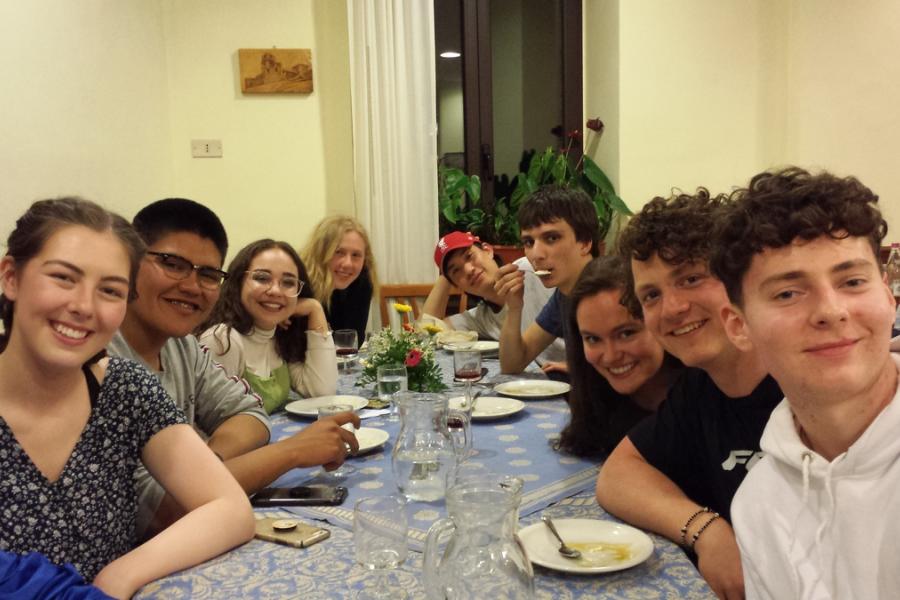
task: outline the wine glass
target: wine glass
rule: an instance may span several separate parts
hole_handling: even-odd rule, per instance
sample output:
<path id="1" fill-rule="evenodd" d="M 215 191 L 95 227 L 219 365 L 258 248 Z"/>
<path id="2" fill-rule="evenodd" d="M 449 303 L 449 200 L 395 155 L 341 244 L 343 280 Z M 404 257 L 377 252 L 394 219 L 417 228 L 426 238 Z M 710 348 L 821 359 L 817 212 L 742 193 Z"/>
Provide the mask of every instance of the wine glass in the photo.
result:
<path id="1" fill-rule="evenodd" d="M 379 577 L 374 586 L 368 587 L 357 594 L 357 600 L 407 599 L 408 595 L 402 587 L 391 585 L 388 579 L 388 571 L 399 567 L 407 558 L 407 539 L 408 525 L 405 504 L 402 498 L 397 495 L 362 498 L 355 504 L 353 525 L 356 561 L 368 569 L 378 571 Z"/>
<path id="2" fill-rule="evenodd" d="M 350 364 L 354 358 L 358 355 L 358 344 L 357 331 L 352 329 L 341 329 L 333 332 L 333 338 L 336 349 L 336 353 L 340 360 L 339 365 L 343 367 Z"/>
<path id="3" fill-rule="evenodd" d="M 353 407 L 348 404 L 330 404 L 332 405 L 320 406 L 318 409 L 318 419 L 320 420 L 335 415 L 346 412 L 353 412 Z M 323 469 L 322 473 L 327 477 L 339 479 L 344 478 L 354 473 L 357 470 L 346 462 L 337 469 L 329 472 Z M 344 428 L 352 428 L 352 424 L 346 424 Z"/>
<path id="4" fill-rule="evenodd" d="M 377 377 L 377 392 L 380 400 L 389 403 L 390 407 L 390 413 L 386 420 L 390 421 L 398 421 L 397 410 L 396 395 L 400 393 L 405 393 L 408 389 L 408 373 L 405 365 L 399 364 L 388 364 L 379 366 L 376 373 Z"/>
<path id="5" fill-rule="evenodd" d="M 454 375 L 456 379 L 465 382 L 465 403 L 462 408 L 470 416 L 474 408 L 471 391 L 471 384 L 481 379 L 482 375 L 481 359 L 482 357 L 480 351 L 474 350 L 454 350 Z"/>

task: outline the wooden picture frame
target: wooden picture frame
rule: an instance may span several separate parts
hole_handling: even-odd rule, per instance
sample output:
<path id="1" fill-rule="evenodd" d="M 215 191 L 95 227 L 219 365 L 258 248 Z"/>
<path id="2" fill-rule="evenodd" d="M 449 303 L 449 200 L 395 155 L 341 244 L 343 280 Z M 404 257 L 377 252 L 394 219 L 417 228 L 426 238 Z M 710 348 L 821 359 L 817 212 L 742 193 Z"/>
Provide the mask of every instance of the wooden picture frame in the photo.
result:
<path id="1" fill-rule="evenodd" d="M 311 93 L 313 89 L 311 49 L 272 49 L 238 49 L 241 90 L 244 94 L 288 93 Z"/>

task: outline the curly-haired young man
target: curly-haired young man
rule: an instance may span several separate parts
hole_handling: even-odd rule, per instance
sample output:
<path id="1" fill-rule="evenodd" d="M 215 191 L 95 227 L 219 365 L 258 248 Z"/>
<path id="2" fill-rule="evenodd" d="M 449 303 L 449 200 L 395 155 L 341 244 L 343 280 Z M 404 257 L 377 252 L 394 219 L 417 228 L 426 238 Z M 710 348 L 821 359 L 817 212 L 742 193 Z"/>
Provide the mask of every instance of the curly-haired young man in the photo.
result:
<path id="1" fill-rule="evenodd" d="M 725 285 L 733 305 L 724 311 L 726 331 L 738 348 L 753 348 L 787 395 L 774 411 L 761 439 L 765 456 L 744 481 L 733 502 L 733 515 L 744 571 L 748 598 L 894 598 L 900 583 L 896 562 L 900 544 L 900 498 L 895 491 L 900 481 L 900 402 L 897 395 L 900 354 L 891 354 L 891 332 L 896 304 L 882 272 L 878 251 L 887 226 L 876 206 L 877 196 L 855 179 L 791 168 L 754 177 L 725 219 L 718 240 L 712 268 Z"/>
<path id="2" fill-rule="evenodd" d="M 667 199 L 657 198 L 648 203 L 620 235 L 619 251 L 628 258 L 633 285 L 624 299 L 634 313 L 641 309 L 646 326 L 668 352 L 691 368 L 673 385 L 658 412 L 634 428 L 613 451 L 602 468 L 597 483 L 597 499 L 604 508 L 627 521 L 662 534 L 696 552 L 699 570 L 719 597 L 743 598 L 743 581 L 739 554 L 728 512 L 734 494 L 751 466 L 759 459 L 759 439 L 769 415 L 783 396 L 754 351 L 735 347 L 727 337 L 720 314 L 729 301 L 723 284 L 709 273 L 709 259 L 713 249 L 713 230 L 730 202 L 726 196 L 712 196 L 702 187 L 694 195 L 680 194 Z"/>

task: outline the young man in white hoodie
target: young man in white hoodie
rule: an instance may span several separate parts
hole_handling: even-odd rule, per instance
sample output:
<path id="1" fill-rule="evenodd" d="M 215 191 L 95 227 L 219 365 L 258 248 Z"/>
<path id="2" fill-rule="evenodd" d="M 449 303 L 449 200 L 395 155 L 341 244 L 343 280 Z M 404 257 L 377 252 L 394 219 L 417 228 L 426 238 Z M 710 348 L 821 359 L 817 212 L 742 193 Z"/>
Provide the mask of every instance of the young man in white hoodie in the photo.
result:
<path id="1" fill-rule="evenodd" d="M 855 179 L 791 169 L 757 175 L 730 210 L 720 232 L 712 262 L 713 271 L 725 285 L 733 305 L 722 310 L 727 334 L 739 348 L 754 348 L 787 397 L 773 412 L 760 442 L 765 455 L 744 480 L 732 504 L 733 523 L 741 553 L 747 598 L 895 598 L 900 588 L 900 517 L 900 402 L 897 397 L 899 355 L 890 353 L 895 301 L 886 284 L 878 252 L 887 227 L 876 206 L 877 196 Z"/>

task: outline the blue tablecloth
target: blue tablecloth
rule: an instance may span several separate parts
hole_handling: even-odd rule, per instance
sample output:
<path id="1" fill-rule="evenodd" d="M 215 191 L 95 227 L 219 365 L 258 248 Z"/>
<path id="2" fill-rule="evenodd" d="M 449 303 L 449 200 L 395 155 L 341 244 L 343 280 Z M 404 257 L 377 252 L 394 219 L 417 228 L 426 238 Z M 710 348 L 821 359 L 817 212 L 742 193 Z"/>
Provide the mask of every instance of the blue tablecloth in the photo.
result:
<path id="1" fill-rule="evenodd" d="M 279 510 L 257 510 L 257 516 L 284 516 L 289 513 L 332 530 L 330 539 L 306 549 L 297 549 L 256 539 L 214 560 L 145 586 L 137 597 L 209 599 L 236 598 L 349 598 L 352 591 L 374 585 L 376 578 L 353 560 L 352 509 L 356 498 L 395 493 L 389 454 L 400 424 L 379 417 L 364 420 L 363 426 L 384 428 L 392 437 L 382 450 L 350 460 L 357 470 L 342 483 L 349 488 L 349 498 L 342 506 Z M 541 511 L 551 505 L 554 516 L 615 520 L 598 506 L 593 494 L 597 465 L 553 450 L 551 445 L 569 416 L 564 399 L 526 401 L 526 410 L 504 420 L 474 423 L 474 446 L 479 452 L 469 461 L 482 463 L 489 469 L 523 477 L 525 484 L 519 522 L 524 526 L 538 521 Z M 538 598 L 637 598 L 706 599 L 715 597 L 683 552 L 674 543 L 653 534 L 654 554 L 644 563 L 626 571 L 598 576 L 575 576 L 535 567 Z M 443 503 L 410 503 L 410 559 L 393 574 L 414 599 L 425 598 L 421 580 L 422 546 L 429 524 L 445 515 Z M 282 414 L 273 417 L 273 439 L 300 431 L 309 422 Z M 372 390 L 354 387 L 359 373 L 358 368 L 341 374 L 338 393 L 372 396 Z M 312 479 L 315 469 L 296 469 L 282 476 L 275 485 L 296 485 Z M 513 377 L 499 375 L 497 360 L 487 360 L 487 382 L 498 383 Z M 452 373 L 452 359 L 449 354 L 438 353 L 445 374 Z M 534 370 L 523 377 L 544 377 Z M 463 388 L 454 388 L 449 395 L 460 395 Z"/>

